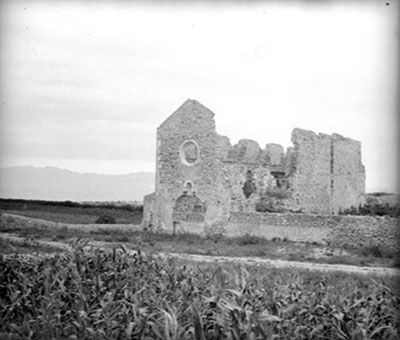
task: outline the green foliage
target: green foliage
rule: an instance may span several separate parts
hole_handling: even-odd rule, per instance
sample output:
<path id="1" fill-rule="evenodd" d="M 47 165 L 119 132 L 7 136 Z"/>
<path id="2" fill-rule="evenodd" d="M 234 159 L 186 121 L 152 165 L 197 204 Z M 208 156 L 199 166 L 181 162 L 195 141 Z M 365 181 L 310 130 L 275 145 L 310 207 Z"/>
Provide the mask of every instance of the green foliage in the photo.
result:
<path id="1" fill-rule="evenodd" d="M 383 254 L 382 247 L 377 245 L 373 245 L 369 246 L 363 247 L 361 251 L 362 255 L 370 255 L 376 257 L 383 257 Z"/>
<path id="2" fill-rule="evenodd" d="M 283 206 L 282 201 L 290 197 L 290 193 L 286 189 L 280 188 L 270 188 L 263 192 L 259 200 L 256 204 L 255 210 L 258 212 L 277 212 L 279 213 L 285 210 Z"/>
<path id="3" fill-rule="evenodd" d="M 388 248 L 382 245 L 378 245 L 374 244 L 376 245 L 372 245 L 364 246 L 364 247 L 360 249 L 359 253 L 364 256 L 372 256 L 376 258 L 379 258 L 394 259 L 394 265 L 398 267 L 399 265 L 400 255 L 400 251 Z"/>
<path id="4" fill-rule="evenodd" d="M 357 207 L 352 207 L 339 212 L 340 215 L 357 215 L 366 216 L 364 215 L 373 216 L 383 216 L 396 217 L 400 217 L 400 204 L 395 205 L 383 204 L 367 204 Z"/>
<path id="5" fill-rule="evenodd" d="M 253 235 L 247 233 L 243 235 L 236 238 L 235 239 L 235 243 L 241 246 L 246 245 L 251 245 L 264 244 L 268 243 L 266 239 Z"/>
<path id="6" fill-rule="evenodd" d="M 111 216 L 107 215 L 102 215 L 97 219 L 95 223 L 98 224 L 115 224 L 116 222 L 115 218 Z"/>
<path id="7" fill-rule="evenodd" d="M 162 260 L 139 253 L 132 255 L 128 254 L 124 247 L 107 252 L 99 250 L 92 252 L 83 251 L 84 244 L 76 242 L 76 252 L 41 258 L 2 257 L 0 264 L 0 338 L 21 339 L 189 339 L 201 340 L 222 339 L 233 340 L 260 339 L 399 339 L 399 321 L 396 315 L 399 300 L 394 291 L 395 283 L 383 280 L 379 282 L 363 277 L 350 277 L 336 273 L 332 275 L 293 271 L 267 270 L 257 267 L 210 266 L 206 265 L 194 267 L 187 266 L 179 267 L 171 260 Z"/>

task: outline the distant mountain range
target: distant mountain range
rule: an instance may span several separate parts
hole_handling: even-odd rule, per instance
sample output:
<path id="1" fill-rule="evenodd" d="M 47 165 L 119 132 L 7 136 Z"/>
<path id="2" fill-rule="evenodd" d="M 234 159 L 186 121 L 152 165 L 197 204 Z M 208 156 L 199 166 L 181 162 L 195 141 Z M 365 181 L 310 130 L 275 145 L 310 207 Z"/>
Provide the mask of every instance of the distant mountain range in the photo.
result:
<path id="1" fill-rule="evenodd" d="M 43 167 L 24 166 L 16 167 L 0 168 L 0 198 L 13 198 L 63 201 L 68 200 L 79 202 L 86 201 L 142 201 L 144 195 L 148 194 L 154 191 L 154 182 L 155 174 L 150 172 L 139 172 L 122 175 L 109 175 L 89 173 L 79 173 L 64 169 L 52 167 Z"/>

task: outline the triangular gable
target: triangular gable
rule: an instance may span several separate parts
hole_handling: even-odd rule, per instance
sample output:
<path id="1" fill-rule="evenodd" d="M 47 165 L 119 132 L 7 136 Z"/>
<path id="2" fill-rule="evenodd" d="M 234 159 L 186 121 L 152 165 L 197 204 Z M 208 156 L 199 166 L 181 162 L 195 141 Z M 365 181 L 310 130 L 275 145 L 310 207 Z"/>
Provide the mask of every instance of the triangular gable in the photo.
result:
<path id="1" fill-rule="evenodd" d="M 176 127 L 181 121 L 191 117 L 196 114 L 199 118 L 205 119 L 209 119 L 214 120 L 214 113 L 206 107 L 197 101 L 192 99 L 188 99 L 161 124 L 158 129 L 167 129 L 171 126 Z"/>

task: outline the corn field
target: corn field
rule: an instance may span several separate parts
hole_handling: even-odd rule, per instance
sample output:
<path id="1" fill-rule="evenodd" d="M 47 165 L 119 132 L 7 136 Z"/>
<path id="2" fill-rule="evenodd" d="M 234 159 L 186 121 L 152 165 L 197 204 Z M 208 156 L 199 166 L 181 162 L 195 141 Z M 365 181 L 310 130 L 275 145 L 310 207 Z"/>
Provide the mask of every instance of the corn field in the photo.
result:
<path id="1" fill-rule="evenodd" d="M 253 266 L 244 267 L 223 265 L 179 265 L 173 261 L 140 254 L 130 255 L 123 249 L 115 249 L 109 252 L 98 250 L 87 251 L 82 248 L 70 253 L 62 253 L 49 257 L 0 257 L 0 339 L 151 339 L 174 340 L 185 339 L 204 340 L 225 339 L 229 340 L 284 339 L 351 339 L 355 340 L 374 339 L 399 339 L 399 321 L 397 313 L 399 298 L 395 291 L 395 281 L 339 274 L 328 274 L 270 269 Z"/>

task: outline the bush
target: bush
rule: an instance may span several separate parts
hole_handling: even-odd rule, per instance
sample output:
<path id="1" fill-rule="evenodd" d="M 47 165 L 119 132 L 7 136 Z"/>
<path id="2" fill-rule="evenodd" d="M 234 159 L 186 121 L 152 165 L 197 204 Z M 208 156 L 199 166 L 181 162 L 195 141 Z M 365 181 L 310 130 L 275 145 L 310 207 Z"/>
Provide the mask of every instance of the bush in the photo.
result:
<path id="1" fill-rule="evenodd" d="M 255 210 L 258 212 L 273 212 L 280 213 L 285 211 L 283 200 L 284 200 L 290 197 L 290 193 L 286 190 L 281 188 L 271 188 L 263 192 L 259 200 L 256 204 Z"/>
<path id="2" fill-rule="evenodd" d="M 384 257 L 384 255 L 381 246 L 377 245 L 369 245 L 371 246 L 366 246 L 361 250 L 361 254 L 365 256 L 371 256 L 379 258 Z"/>
<path id="3" fill-rule="evenodd" d="M 115 224 L 116 222 L 115 218 L 111 216 L 107 215 L 102 215 L 97 219 L 95 223 L 98 224 Z"/>
<path id="4" fill-rule="evenodd" d="M 247 233 L 239 237 L 235 240 L 237 244 L 242 246 L 247 245 L 251 245 L 262 244 L 266 243 L 266 239 L 253 235 Z"/>
<path id="5" fill-rule="evenodd" d="M 265 213 L 265 212 L 276 213 L 280 213 L 284 212 L 284 210 L 281 203 L 277 200 L 273 198 L 262 197 L 256 204 L 255 208 L 256 212 L 260 212 Z"/>
<path id="6" fill-rule="evenodd" d="M 391 206 L 387 204 L 366 204 L 358 207 L 352 207 L 339 212 L 339 215 L 357 215 L 366 216 L 364 215 L 373 216 L 379 216 L 400 217 L 400 205 Z"/>

